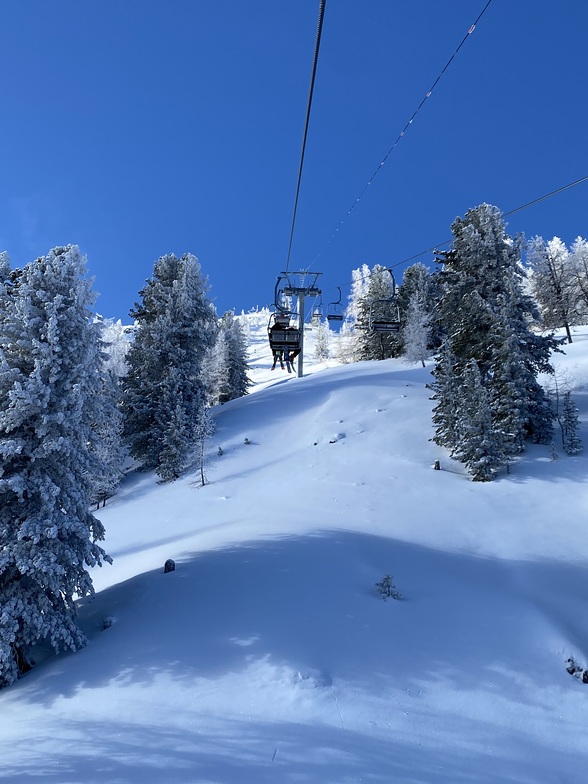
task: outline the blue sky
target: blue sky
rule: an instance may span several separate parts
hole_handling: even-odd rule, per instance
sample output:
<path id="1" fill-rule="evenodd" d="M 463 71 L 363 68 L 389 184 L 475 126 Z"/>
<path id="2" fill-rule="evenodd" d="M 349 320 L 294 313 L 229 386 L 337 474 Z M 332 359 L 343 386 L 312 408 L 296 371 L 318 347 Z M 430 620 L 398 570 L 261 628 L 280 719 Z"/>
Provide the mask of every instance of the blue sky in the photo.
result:
<path id="1" fill-rule="evenodd" d="M 285 267 L 316 28 L 319 0 L 99 0 L 21 0 L 17 3 L 0 2 L 3 77 L 0 84 L 0 243 L 18 267 L 59 244 L 77 243 L 87 255 L 102 315 L 128 320 L 128 312 L 161 253 L 190 251 L 199 257 L 219 313 L 272 304 L 275 277 Z M 588 174 L 586 158 L 586 44 L 588 5 L 580 0 L 494 0 L 409 129 L 351 213 L 353 204 L 487 0 L 327 0 L 320 54 L 290 268 L 320 270 L 324 304 L 337 297 L 337 285 L 347 292 L 352 270 L 363 263 L 390 266 L 449 238 L 453 219 L 485 200 L 506 212 Z M 560 237 L 569 244 L 577 235 L 588 236 L 588 182 L 508 218 L 509 232 Z"/>

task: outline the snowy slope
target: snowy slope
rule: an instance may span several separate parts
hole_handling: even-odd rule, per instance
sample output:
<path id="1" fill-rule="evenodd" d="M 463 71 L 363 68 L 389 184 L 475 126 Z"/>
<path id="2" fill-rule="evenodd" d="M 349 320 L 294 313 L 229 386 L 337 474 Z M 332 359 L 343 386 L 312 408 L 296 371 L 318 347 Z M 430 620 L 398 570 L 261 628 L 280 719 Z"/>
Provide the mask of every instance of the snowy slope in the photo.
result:
<path id="1" fill-rule="evenodd" d="M 0 695 L 2 782 L 184 782 L 245 784 L 387 782 L 453 784 L 464 782 L 584 782 L 588 760 L 588 687 L 565 671 L 568 656 L 588 667 L 588 561 L 586 455 L 551 461 L 546 447 L 531 447 L 510 474 L 490 484 L 475 484 L 431 442 L 429 371 L 395 361 L 331 367 L 311 362 L 313 333 L 308 333 L 307 375 L 300 379 L 270 368 L 263 313 L 250 315 L 253 394 L 218 408 L 204 488 L 195 472 L 169 485 L 158 485 L 153 474 L 134 474 L 100 515 L 107 529 L 106 548 L 115 561 L 93 575 L 98 594 L 80 616 L 91 641 L 83 651 L 49 659 Z M 588 327 L 556 362 L 574 376 L 583 423 L 588 415 Z M 373 583 L 390 572 L 403 600 L 379 600 Z M 163 575 L 165 559 L 174 558 L 177 571 Z M 439 458 L 443 471 L 431 470 Z M 114 623 L 103 631 L 106 616 Z"/>

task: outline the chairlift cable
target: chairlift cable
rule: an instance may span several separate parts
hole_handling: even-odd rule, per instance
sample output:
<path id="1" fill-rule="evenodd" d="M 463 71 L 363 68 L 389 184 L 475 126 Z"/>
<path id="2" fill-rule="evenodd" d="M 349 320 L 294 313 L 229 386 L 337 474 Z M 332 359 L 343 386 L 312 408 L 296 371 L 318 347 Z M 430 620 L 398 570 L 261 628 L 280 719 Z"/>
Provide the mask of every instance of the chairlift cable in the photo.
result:
<path id="1" fill-rule="evenodd" d="M 588 181 L 588 176 L 585 176 L 558 188 L 508 211 L 509 212 L 502 213 L 502 217 L 508 217 L 514 214 L 522 211 L 569 189 L 583 183 Z M 387 267 L 388 271 L 404 265 L 429 253 L 433 253 L 437 250 L 451 243 L 454 239 L 449 239 L 444 242 L 438 243 L 419 253 L 415 254 Z"/>
<path id="2" fill-rule="evenodd" d="M 403 137 L 415 119 L 449 67 L 469 37 L 474 31 L 477 25 L 493 0 L 487 0 L 485 5 L 460 42 L 413 113 L 400 132 L 392 145 L 384 156 L 359 194 L 345 214 L 338 226 L 328 240 L 327 245 L 332 241 L 371 185 L 373 181 Z M 312 264 L 318 259 L 322 251 L 317 254 Z"/>
<path id="3" fill-rule="evenodd" d="M 507 217 L 524 210 L 558 194 L 566 190 L 588 181 L 588 175 L 573 182 L 569 183 L 554 190 L 533 200 L 502 214 L 502 217 Z M 390 268 L 394 268 L 408 263 L 428 253 L 431 253 L 451 243 L 453 239 L 450 239 L 437 244 L 421 252 L 394 264 Z"/>
<path id="4" fill-rule="evenodd" d="M 304 161 L 306 143 L 307 139 L 314 88 L 323 23 L 326 0 L 319 0 L 319 9 L 317 30 L 313 58 L 310 83 L 305 122 L 299 166 L 291 227 L 288 250 L 285 269 L 288 271 L 292 247 L 300 188 Z"/>

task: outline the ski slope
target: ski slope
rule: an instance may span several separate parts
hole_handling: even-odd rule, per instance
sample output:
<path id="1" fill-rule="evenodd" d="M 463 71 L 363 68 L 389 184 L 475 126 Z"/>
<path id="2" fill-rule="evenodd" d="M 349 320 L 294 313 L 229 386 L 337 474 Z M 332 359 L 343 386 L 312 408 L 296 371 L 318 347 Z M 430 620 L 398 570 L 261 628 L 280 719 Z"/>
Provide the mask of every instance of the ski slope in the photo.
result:
<path id="1" fill-rule="evenodd" d="M 158 484 L 154 473 L 133 473 L 99 515 L 107 530 L 106 549 L 115 561 L 93 572 L 97 597 L 81 607 L 81 622 L 91 641 L 84 650 L 49 658 L 0 695 L 1 781 L 96 784 L 357 784 L 498 784 L 575 784 L 585 781 L 588 764 L 588 686 L 565 671 L 568 657 L 588 668 L 588 506 L 586 454 L 551 461 L 548 447 L 531 446 L 509 475 L 488 484 L 476 484 L 431 441 L 430 371 L 395 360 L 342 366 L 312 361 L 313 333 L 307 333 L 306 375 L 299 379 L 280 370 L 271 372 L 264 312 L 248 314 L 253 393 L 215 409 L 216 431 L 210 442 L 204 488 L 195 469 L 173 484 Z M 554 359 L 574 383 L 584 442 L 588 447 L 588 327 L 575 329 L 575 342 Z M 390 573 L 403 599 L 382 601 L 373 585 Z M 176 560 L 175 572 L 162 573 L 167 558 Z"/>

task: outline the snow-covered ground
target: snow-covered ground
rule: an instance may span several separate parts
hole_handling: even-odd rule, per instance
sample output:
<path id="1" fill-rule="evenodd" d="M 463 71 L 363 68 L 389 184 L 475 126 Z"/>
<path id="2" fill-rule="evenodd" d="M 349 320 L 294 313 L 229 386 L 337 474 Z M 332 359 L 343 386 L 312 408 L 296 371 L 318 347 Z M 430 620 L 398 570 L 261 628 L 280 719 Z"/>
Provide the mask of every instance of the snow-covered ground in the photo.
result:
<path id="1" fill-rule="evenodd" d="M 152 473 L 134 474 L 99 515 L 107 529 L 106 549 L 115 560 L 93 574 L 98 596 L 80 610 L 91 643 L 82 651 L 48 659 L 0 695 L 0 780 L 8 782 L 202 784 L 353 784 L 357 782 L 415 784 L 580 784 L 588 771 L 588 686 L 565 671 L 569 656 L 588 667 L 588 462 L 585 454 L 551 461 L 547 447 L 531 446 L 509 475 L 489 484 L 475 484 L 431 440 L 429 371 L 396 360 L 329 367 L 312 361 L 312 333 L 308 333 L 307 375 L 300 379 L 270 368 L 263 313 L 250 315 L 253 393 L 218 408 L 204 488 L 196 471 L 171 484 L 159 485 Z M 588 327 L 575 329 L 575 343 L 554 359 L 574 379 L 584 441 L 588 446 Z M 373 585 L 390 573 L 403 600 L 380 600 Z M 177 561 L 174 573 L 162 573 L 166 558 Z"/>

